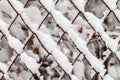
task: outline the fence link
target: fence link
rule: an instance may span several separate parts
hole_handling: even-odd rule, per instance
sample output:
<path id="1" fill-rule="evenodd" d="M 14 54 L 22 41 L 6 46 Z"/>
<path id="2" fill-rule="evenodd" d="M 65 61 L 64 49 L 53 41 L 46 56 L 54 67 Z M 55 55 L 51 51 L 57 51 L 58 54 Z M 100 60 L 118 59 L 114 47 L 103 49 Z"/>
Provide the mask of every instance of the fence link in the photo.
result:
<path id="1" fill-rule="evenodd" d="M 10 63 L 7 72 L 10 76 L 13 72 L 20 75 L 22 67 L 27 73 L 24 75 L 30 75 L 28 76 L 27 76 L 27 80 L 43 80 L 38 76 L 42 76 L 47 80 L 47 77 L 50 77 L 51 80 L 57 80 L 58 78 L 61 80 L 72 80 L 69 74 L 65 71 L 63 67 L 56 59 L 52 53 L 45 45 L 41 40 L 38 35 L 31 27 L 32 24 L 29 24 L 22 13 L 17 10 L 17 6 L 14 6 L 13 2 L 12 4 L 12 0 L 6 0 L 6 1 L 14 12 L 15 12 L 14 19 L 11 20 L 13 21 L 9 21 L 9 28 L 8 26 L 9 33 L 13 27 L 18 27 L 16 26 L 12 26 L 16 23 L 18 23 L 22 25 L 23 26 L 22 29 L 26 32 L 27 32 L 28 37 L 26 37 L 24 41 L 20 41 L 24 44 L 22 53 L 23 52 L 25 52 L 28 50 L 32 50 L 34 54 L 39 55 L 39 59 L 41 59 L 37 62 L 40 64 L 39 69 L 39 71 L 40 75 L 36 75 L 38 74 L 34 72 L 28 66 L 20 61 L 20 57 L 21 55 L 16 49 L 12 49 L 10 46 L 9 48 L 11 52 L 10 54 L 12 59 L 11 58 Z M 26 0 L 28 1 L 24 2 L 24 9 L 27 8 L 32 5 L 37 4 L 37 7 L 41 10 L 44 15 L 44 18 L 42 18 L 39 20 L 37 21 L 39 22 L 37 26 L 38 26 L 38 30 L 42 30 L 44 24 L 49 25 L 46 27 L 51 28 L 50 30 L 52 34 L 50 34 L 53 38 L 55 42 L 56 42 L 59 47 L 63 46 L 71 51 L 69 55 L 65 54 L 71 64 L 72 64 L 73 68 L 77 63 L 81 63 L 82 60 L 86 66 L 86 72 L 82 74 L 84 74 L 85 75 L 83 79 L 78 79 L 81 80 L 85 80 L 86 77 L 87 80 L 104 80 L 104 77 L 100 75 L 100 73 L 91 63 L 85 55 L 75 43 L 69 36 L 68 32 L 59 24 L 57 22 L 55 18 L 53 13 L 48 10 L 50 9 L 46 7 L 45 4 L 42 3 L 41 0 Z M 80 17 L 82 17 L 89 27 L 92 32 L 93 29 L 94 33 L 91 36 L 87 42 L 87 45 L 89 49 L 91 49 L 91 45 L 96 45 L 94 46 L 101 44 L 101 45 L 103 49 L 107 49 L 108 53 L 103 55 L 98 54 L 99 52 L 99 51 L 93 54 L 97 57 L 97 58 L 102 60 L 105 67 L 107 71 L 106 71 L 105 75 L 108 74 L 108 64 L 111 58 L 111 57 L 118 61 L 119 62 L 120 61 L 118 56 L 117 53 L 114 52 L 101 35 L 101 33 L 97 31 L 91 21 L 86 17 L 85 13 L 81 11 L 73 0 L 68 0 L 68 1 L 72 7 L 77 12 L 74 14 L 74 18 L 70 19 L 70 21 L 72 25 L 76 24 L 76 21 L 80 21 L 77 19 Z M 120 23 L 120 21 L 119 17 L 115 12 L 115 11 L 111 9 L 110 5 L 105 2 L 105 0 L 100 0 L 102 5 L 106 6 L 107 15 L 103 18 L 104 23 L 108 21 L 107 20 L 109 17 L 111 15 L 115 17 L 118 23 Z M 1 41 L 7 41 L 8 39 L 5 33 L 1 30 Z M 1 74 L 3 74 L 0 80 L 6 80 L 4 73 L 5 74 L 1 69 Z M 57 6 L 61 1 L 62 0 L 54 0 L 55 5 Z M 90 5 L 90 2 L 93 0 L 87 0 L 86 4 L 86 7 Z M 49 75 L 51 74 L 45 70 L 47 69 L 51 69 L 52 67 L 52 71 L 50 70 L 51 71 L 53 75 Z M 83 33 L 83 28 L 80 28 L 78 32 L 81 33 Z M 14 66 L 17 66 L 17 68 L 15 72 L 14 70 Z M 11 17 L 7 14 L 3 12 L 7 17 Z M 89 71 L 92 72 L 93 75 L 91 75 L 90 76 Z M 40 50 L 43 49 L 44 53 L 42 51 L 40 54 Z M 76 75 L 74 71 L 73 70 L 72 74 Z M 119 0 L 115 3 L 118 4 L 119 2 Z M 36 16 L 35 12 L 34 14 L 33 13 L 34 17 Z M 36 43 L 37 46 L 32 46 Z M 76 54 L 76 55 L 73 59 L 73 55 Z M 57 32 L 55 32 L 54 28 L 55 30 L 56 28 Z M 104 55 L 108 55 L 105 57 L 104 59 Z M 80 64 L 78 67 L 80 67 L 82 68 Z M 22 34 L 18 32 L 17 34 Z M 21 21 L 20 23 L 17 21 Z M 57 65 L 53 65 L 53 63 L 55 64 Z M 110 36 L 113 37 L 114 39 L 114 36 Z M 98 43 L 94 43 L 97 42 L 98 40 Z M 2 3 L 3 0 L 1 0 Z M 66 16 L 65 16 L 66 18 L 68 17 Z M 8 63 L 6 62 L 5 62 L 6 64 Z M 2 50 L 2 45 L 1 48 Z M 101 54 L 103 53 L 102 51 Z"/>

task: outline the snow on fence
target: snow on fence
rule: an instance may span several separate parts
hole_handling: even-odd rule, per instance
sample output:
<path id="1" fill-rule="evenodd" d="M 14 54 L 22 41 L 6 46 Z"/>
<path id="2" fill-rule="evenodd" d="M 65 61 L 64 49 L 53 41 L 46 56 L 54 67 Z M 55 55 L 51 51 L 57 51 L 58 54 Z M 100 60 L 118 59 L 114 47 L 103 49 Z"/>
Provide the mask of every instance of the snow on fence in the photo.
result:
<path id="1" fill-rule="evenodd" d="M 3 41 L 7 41 L 8 45 L 7 47 L 9 54 L 10 59 L 9 59 L 5 61 L 0 61 L 0 70 L 1 74 L 0 75 L 2 75 L 0 80 L 56 80 L 54 79 L 59 80 L 57 79 L 63 80 L 63 79 L 68 80 L 88 80 L 88 78 L 91 80 L 114 80 L 114 77 L 111 76 L 108 71 L 108 63 L 111 56 L 111 55 L 115 56 L 114 59 L 115 57 L 119 63 L 120 61 L 120 54 L 118 49 L 119 45 L 119 35 L 117 39 L 115 39 L 111 38 L 105 30 L 104 31 L 103 23 L 107 17 L 111 14 L 115 16 L 116 20 L 120 23 L 120 12 L 118 8 L 117 7 L 119 0 L 111 0 L 111 2 L 108 0 L 101 0 L 103 5 L 105 5 L 107 9 L 104 13 L 104 15 L 101 19 L 97 17 L 92 13 L 85 10 L 85 6 L 87 5 L 90 0 L 67 0 L 66 4 L 71 4 L 72 8 L 74 8 L 76 13 L 71 15 L 75 15 L 72 19 L 72 20 L 67 18 L 62 12 L 54 7 L 62 0 L 36 0 L 36 4 L 41 6 L 38 7 L 43 9 L 40 10 L 44 10 L 45 16 L 41 17 L 40 13 L 38 8 L 32 6 L 31 10 L 28 6 L 34 5 L 33 3 L 35 0 L 27 0 L 24 4 L 21 2 L 17 0 L 1 0 L 0 3 L 1 4 L 0 8 L 2 11 L 2 7 L 5 12 L 7 9 L 3 8 L 4 6 L 5 8 L 4 3 L 8 4 L 7 8 L 10 8 L 14 11 L 12 15 L 8 14 L 3 11 L 2 13 L 4 13 L 6 17 L 13 18 L 10 20 L 6 21 L 2 18 L 0 18 L 0 23 L 1 37 L 1 45 L 2 43 Z M 106 46 L 107 50 L 107 51 L 103 54 L 107 56 L 103 59 L 104 58 L 98 58 L 97 53 L 96 56 L 88 45 L 94 42 L 95 41 L 91 42 L 97 35 L 99 37 L 98 38 L 102 44 Z M 74 28 L 76 25 L 75 21 L 77 21 L 81 26 L 83 22 L 83 27 L 79 29 L 79 31 L 77 32 L 83 33 L 83 28 L 90 28 L 91 32 L 88 39 L 86 40 L 77 33 Z M 90 73 L 90 77 L 86 77 L 85 72 L 85 66 L 89 67 L 87 73 L 91 72 Z M 53 25 L 48 26 L 46 22 L 49 18 L 53 18 L 48 21 L 50 23 L 54 22 L 53 23 Z M 6 54 L 8 55 L 2 45 L 0 50 L 4 52 L 1 54 Z M 23 26 L 24 32 L 19 28 L 13 28 L 16 27 L 20 27 L 21 24 Z M 34 23 L 35 19 L 37 19 L 39 23 Z M 22 35 L 26 31 L 27 37 Z M 70 50 L 71 52 L 74 56 L 70 56 Z M 47 28 L 52 26 L 52 29 Z M 56 75 L 58 74 L 57 78 L 56 79 L 55 73 Z M 20 36 L 16 36 L 13 34 L 16 34 Z M 54 28 L 55 30 L 57 32 L 54 32 Z M 49 62 L 52 61 L 50 65 Z M 27 12 L 27 7 L 28 7 L 28 11 Z M 29 46 L 32 45 L 32 47 Z M 44 66 L 47 65 L 47 67 Z M 62 46 L 63 48 L 60 47 Z"/>

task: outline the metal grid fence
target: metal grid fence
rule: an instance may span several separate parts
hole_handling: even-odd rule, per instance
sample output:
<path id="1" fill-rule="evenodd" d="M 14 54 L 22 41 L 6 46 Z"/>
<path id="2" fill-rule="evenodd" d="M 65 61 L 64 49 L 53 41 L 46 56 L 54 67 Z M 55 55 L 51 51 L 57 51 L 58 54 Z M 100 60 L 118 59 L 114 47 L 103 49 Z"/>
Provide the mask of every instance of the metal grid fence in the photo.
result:
<path id="1" fill-rule="evenodd" d="M 9 26 L 8 30 L 10 30 L 12 26 L 19 16 L 29 31 L 33 33 L 32 34 L 30 38 L 25 42 L 27 43 L 24 43 L 24 50 L 31 40 L 31 38 L 36 37 L 42 48 L 44 48 L 44 50 L 48 53 L 47 56 L 39 63 L 44 64 L 46 62 L 49 56 L 53 56 L 52 55 L 47 49 L 44 45 L 45 44 L 42 44 L 40 39 L 38 37 L 33 31 L 33 30 L 30 29 L 29 26 L 22 17 L 21 14 L 19 14 L 12 4 L 11 4 L 9 0 L 7 0 L 7 1 L 12 8 L 16 13 L 17 14 L 13 21 L 9 24 Z M 58 43 L 57 41 L 58 45 L 62 44 L 62 43 L 66 45 L 67 46 L 66 44 L 61 41 L 67 40 L 69 44 L 70 44 L 75 47 L 73 48 L 76 49 L 78 52 L 79 53 L 77 57 L 73 60 L 72 61 L 72 65 L 74 65 L 76 61 L 77 61 L 81 54 L 83 54 L 76 46 L 72 40 L 68 41 L 67 39 L 69 39 L 67 35 L 67 31 L 66 33 L 59 25 L 56 25 L 58 29 L 59 28 L 61 31 L 62 32 L 64 33 L 60 36 L 54 35 L 52 36 L 57 37 L 58 41 Z M 88 24 L 94 31 L 93 37 L 96 34 L 98 34 L 98 35 L 100 38 L 102 42 L 104 42 L 105 47 L 106 45 L 106 44 L 104 40 L 102 39 L 99 33 L 97 33 L 96 32 L 94 28 L 91 24 L 87 19 L 83 13 L 79 10 L 72 0 L 70 0 L 70 2 L 78 12 L 77 14 L 71 22 L 73 24 L 77 18 L 77 17 L 82 15 L 82 16 L 84 19 Z M 47 19 L 50 15 L 53 19 L 54 20 L 53 16 L 52 15 L 47 9 L 41 2 L 40 0 L 37 1 L 40 6 L 42 6 L 42 7 L 47 13 L 43 20 L 41 21 L 40 22 L 38 30 L 39 29 L 40 29 L 42 25 L 42 23 L 43 25 L 46 19 L 47 21 Z M 113 14 L 119 23 L 120 23 L 120 21 L 117 17 L 115 13 L 110 9 L 109 5 L 108 5 L 103 1 L 105 0 L 101 0 L 106 7 L 109 11 L 109 12 L 106 17 L 105 20 L 110 14 L 114 13 Z M 30 73 L 32 76 L 28 79 L 30 80 L 34 79 L 36 80 L 40 80 L 36 74 L 26 67 L 29 74 Z M 19 58 L 20 54 L 19 54 L 15 51 L 16 52 L 16 56 L 12 63 L 11 64 L 8 69 L 8 73 L 12 72 L 11 71 L 11 69 L 12 67 Z M 113 51 L 112 53 L 112 51 L 108 46 L 108 50 L 109 49 L 111 53 L 104 62 L 104 66 L 105 65 L 108 63 L 108 59 L 112 56 L 110 55 L 115 55 Z M 61 79 L 61 80 L 67 75 L 69 76 L 62 68 L 60 64 L 56 62 L 59 68 L 61 68 L 61 69 L 64 73 L 64 74 Z M 91 80 L 96 80 L 95 76 L 96 77 L 98 74 L 99 76 L 99 72 L 97 72 L 93 67 L 93 71 L 95 72 L 94 76 L 92 76 Z M 89 59 L 88 61 L 87 59 L 84 55 L 84 58 L 89 66 L 91 66 L 90 61 L 89 63 Z M 33 0 L 28 0 L 24 5 L 24 7 L 27 7 L 28 3 L 32 1 Z M 2 32 L 3 36 L 2 35 L 1 39 L 6 38 L 6 37 Z M 89 45 L 91 43 L 92 37 L 91 38 L 87 44 Z M 4 75 L 3 75 L 0 80 L 5 80 Z M 56 6 L 58 2 L 59 3 L 60 0 L 58 0 L 55 2 Z M 65 80 L 72 80 L 69 77 Z M 90 0 L 88 0 L 86 4 L 87 5 Z M 119 61 L 120 61 L 117 57 L 116 55 L 116 57 L 118 60 Z M 116 4 L 120 1 L 118 0 Z M 103 80 L 102 76 L 101 79 Z M 42 66 L 41 64 L 40 68 Z M 4 74 L 3 71 L 2 74 Z M 55 58 L 54 60 L 56 61 Z"/>

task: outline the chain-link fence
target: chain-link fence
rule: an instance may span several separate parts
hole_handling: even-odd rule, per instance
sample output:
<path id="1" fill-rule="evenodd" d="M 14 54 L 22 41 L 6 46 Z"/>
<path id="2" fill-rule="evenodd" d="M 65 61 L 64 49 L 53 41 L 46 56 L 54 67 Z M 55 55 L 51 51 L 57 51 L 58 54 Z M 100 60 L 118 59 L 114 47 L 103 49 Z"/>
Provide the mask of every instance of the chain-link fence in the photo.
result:
<path id="1" fill-rule="evenodd" d="M 69 54 L 65 54 L 69 61 L 72 65 L 73 66 L 73 70 L 71 74 L 75 75 L 75 77 L 77 75 L 74 70 L 76 70 L 75 68 L 81 68 L 82 70 L 82 66 L 80 65 L 78 63 L 82 63 L 85 65 L 85 69 L 83 73 L 86 76 L 82 76 L 82 78 L 81 79 L 78 76 L 82 75 L 83 74 L 78 74 L 77 78 L 78 77 L 81 80 L 85 80 L 85 78 L 88 80 L 105 80 L 104 76 L 108 74 L 108 64 L 111 58 L 111 57 L 116 59 L 115 60 L 119 62 L 119 58 L 118 53 L 113 50 L 111 46 L 115 46 L 114 45 L 110 45 L 108 44 L 109 40 L 104 39 L 101 32 L 100 32 L 96 29 L 94 24 L 91 18 L 91 22 L 90 20 L 83 11 L 81 11 L 78 5 L 73 1 L 75 0 L 67 0 L 70 4 L 71 8 L 75 10 L 74 17 L 75 18 L 69 19 L 67 12 L 63 15 L 70 20 L 71 24 L 72 25 L 76 24 L 77 20 L 79 24 L 79 17 L 82 17 L 85 22 L 89 27 L 89 28 L 88 32 L 90 30 L 95 32 L 90 35 L 91 34 L 87 34 L 85 35 L 90 36 L 87 41 L 87 45 L 89 50 L 91 50 L 91 45 L 95 45 L 97 47 L 94 52 L 93 54 L 97 59 L 101 60 L 105 67 L 106 71 L 104 75 L 101 75 L 101 70 L 96 70 L 100 68 L 97 68 L 91 63 L 94 62 L 94 59 L 90 61 L 88 57 L 82 49 L 76 43 L 69 34 L 69 30 L 70 29 L 66 30 L 63 25 L 59 23 L 58 19 L 62 19 L 64 18 L 60 18 L 56 19 L 55 14 L 54 16 L 55 13 L 51 11 L 52 10 L 45 6 L 47 5 L 51 6 L 51 4 L 44 4 L 45 1 L 41 0 L 28 0 L 21 4 L 25 4 L 23 9 L 27 8 L 32 5 L 37 4 L 37 6 L 43 15 L 44 17 L 39 20 L 38 19 L 39 24 L 37 28 L 39 28 L 36 30 L 42 30 L 44 23 L 49 29 L 50 27 L 51 34 L 50 34 L 61 50 L 63 46 L 69 50 Z M 24 69 L 27 73 L 23 75 L 30 75 L 28 76 L 27 76 L 27 80 L 42 80 L 40 76 L 43 76 L 45 80 L 49 80 L 47 77 L 51 77 L 49 79 L 52 80 L 59 80 L 57 79 L 64 80 L 72 80 L 71 76 L 58 61 L 59 61 L 50 50 L 46 45 L 48 43 L 44 43 L 41 39 L 43 37 L 39 37 L 39 34 L 36 33 L 33 27 L 37 27 L 32 25 L 33 22 L 30 23 L 28 19 L 26 17 L 25 11 L 21 12 L 20 5 L 18 5 L 12 0 L 5 0 L 7 5 L 8 3 L 12 11 L 14 11 L 14 19 L 11 19 L 8 23 L 7 28 L 8 26 L 8 31 L 12 33 L 11 28 L 14 27 L 18 27 L 17 25 L 13 26 L 14 24 L 19 23 L 22 27 L 21 29 L 24 31 L 27 36 L 24 40 L 25 41 L 21 41 L 23 45 L 24 43 L 23 50 L 20 54 L 14 47 L 9 46 L 9 53 L 11 57 L 10 58 L 7 62 L 3 62 L 9 66 L 7 72 L 9 76 L 13 74 L 14 71 L 18 76 Z M 27 64 L 20 61 L 21 53 L 25 52 L 28 50 L 32 50 L 34 55 L 38 55 L 40 60 L 36 63 L 40 63 L 39 70 L 40 75 L 39 75 L 31 70 L 31 69 Z M 111 5 L 106 2 L 104 1 L 106 0 L 100 0 L 100 4 L 105 8 L 106 13 L 103 18 L 102 18 L 104 22 L 101 23 L 107 24 L 107 21 L 110 15 L 114 16 L 117 20 L 113 23 L 116 24 L 115 22 L 120 22 L 119 13 L 118 13 L 114 10 L 112 10 Z M 1 28 L 1 44 L 4 41 L 8 42 L 9 39 L 6 33 Z M 1 80 L 6 80 L 4 70 L 0 70 L 2 75 Z M 85 4 L 86 6 L 86 10 L 88 6 L 89 8 L 92 0 L 87 0 Z M 63 0 L 54 0 L 55 5 L 57 6 Z M 81 34 L 85 34 L 83 32 L 83 28 L 79 28 L 78 32 Z M 3 11 L 4 16 L 11 18 L 11 16 Z M 115 35 L 111 35 L 112 39 L 117 37 Z M 34 17 L 37 16 L 36 13 L 33 12 Z M 107 51 L 109 52 L 103 54 L 104 51 L 108 50 Z M 50 76 L 49 70 L 53 72 Z M 36 41 L 37 46 L 33 46 Z M 41 47 L 45 51 L 41 52 Z M 1 23 L 0 27 L 3 25 L 4 28 L 5 26 Z M 103 48 L 99 50 L 98 50 L 101 46 Z M 67 24 L 67 23 L 64 19 L 63 21 Z M 53 48 L 55 47 L 51 45 L 49 45 Z M 119 0 L 115 3 L 118 4 Z M 60 16 L 58 15 L 57 17 L 61 17 L 61 14 Z M 106 28 L 110 26 L 106 25 Z M 21 34 L 19 32 L 15 34 Z M 73 57 L 74 54 L 76 54 L 74 58 Z M 1 46 L 1 50 L 3 46 L 1 45 Z M 16 69 L 15 65 L 16 66 L 18 67 Z M 7 6 L 3 6 L 1 7 L 5 7 Z M 104 12 L 98 11 L 102 13 Z M 77 67 L 75 67 L 77 63 Z M 2 3 L 3 0 L 1 0 Z M 47 33 L 46 30 L 45 33 Z M 57 56 L 60 57 L 62 56 Z"/>

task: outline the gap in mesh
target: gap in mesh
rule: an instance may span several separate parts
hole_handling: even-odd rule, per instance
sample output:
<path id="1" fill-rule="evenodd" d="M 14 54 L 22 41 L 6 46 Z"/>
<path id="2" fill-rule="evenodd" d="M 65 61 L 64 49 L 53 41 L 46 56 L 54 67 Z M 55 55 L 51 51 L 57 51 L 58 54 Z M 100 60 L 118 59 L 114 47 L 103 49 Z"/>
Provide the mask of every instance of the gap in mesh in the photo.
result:
<path id="1" fill-rule="evenodd" d="M 36 62 L 41 62 L 41 60 L 43 60 L 46 55 L 47 57 L 47 53 L 41 45 L 35 35 L 30 35 L 30 36 L 26 42 L 24 43 L 27 45 L 24 46 L 24 50 L 27 51 L 25 52 L 29 54 L 27 55 L 32 55 L 30 56 L 34 55 L 38 56 L 36 60 L 38 61 Z"/>
<path id="2" fill-rule="evenodd" d="M 86 60 L 87 59 L 82 60 L 84 61 L 85 67 L 85 77 L 86 79 L 90 79 L 91 80 L 92 78 L 96 73 L 93 69 L 92 66 L 90 66 Z"/>
<path id="3" fill-rule="evenodd" d="M 42 61 L 42 64 L 39 70 L 40 70 L 40 73 L 44 76 L 45 80 L 53 79 L 57 78 L 57 80 L 60 76 L 59 72 L 60 74 L 62 71 L 62 70 L 55 61 L 52 56 L 51 54 L 43 63 Z"/>
<path id="4" fill-rule="evenodd" d="M 85 60 L 83 55 L 81 53 L 80 56 L 75 58 L 76 61 L 75 61 L 73 65 L 73 69 L 72 73 L 80 80 L 90 79 L 90 77 L 92 77 L 95 73 L 87 63 Z M 88 74 L 88 72 L 89 72 L 89 73 Z M 91 74 L 93 75 L 90 75 Z M 88 77 L 89 77 L 89 78 L 88 79 Z"/>
<path id="5" fill-rule="evenodd" d="M 99 59 L 103 60 L 106 56 L 107 55 L 103 53 L 108 50 L 106 46 L 100 38 L 98 38 L 98 39 L 89 44 L 88 47 L 93 55 L 97 57 Z"/>
<path id="6" fill-rule="evenodd" d="M 8 73 L 10 77 L 11 78 L 15 80 L 17 80 L 21 78 L 25 80 L 29 80 L 32 75 L 28 69 L 26 68 L 24 64 L 20 64 L 19 62 L 19 65 L 14 65 L 11 67 L 11 71 Z M 13 68 L 13 69 L 12 70 L 12 68 Z"/>
<path id="7" fill-rule="evenodd" d="M 25 7 L 24 9 L 27 15 L 33 23 L 35 23 L 39 25 L 47 14 L 47 13 L 43 8 L 38 2 L 39 1 L 30 1 L 28 2 L 29 6 Z M 29 3 L 30 2 L 32 3 Z"/>
<path id="8" fill-rule="evenodd" d="M 0 55 L 0 61 L 4 63 L 7 63 L 11 60 L 10 59 L 13 55 L 14 50 L 13 49 L 9 47 L 8 42 L 5 38 L 6 37 L 3 37 L 0 42 L 0 48 L 1 46 Z"/>
<path id="9" fill-rule="evenodd" d="M 11 24 L 10 30 L 10 34 L 21 41 L 23 43 L 25 39 L 28 35 L 27 27 L 26 26 L 23 22 L 19 16 L 18 17 L 12 25 Z"/>
<path id="10" fill-rule="evenodd" d="M 9 68 L 9 71 L 8 74 L 10 78 L 17 80 L 22 78 L 26 80 L 26 79 L 29 79 L 33 75 L 30 73 L 29 69 L 25 66 L 25 64 L 21 62 L 19 57 L 16 59 L 17 55 L 16 56 L 14 51 L 14 55 L 11 57 L 11 62 L 9 62 L 9 66 L 12 66 Z M 16 61 L 14 62 L 14 60 Z M 16 60 L 15 59 L 16 59 Z"/>
<path id="11" fill-rule="evenodd" d="M 64 37 L 63 37 L 59 45 L 60 47 L 61 52 L 62 51 L 65 56 L 66 54 L 67 59 L 68 57 L 69 62 L 71 62 L 72 64 L 73 59 L 73 55 L 75 51 L 74 48 L 75 49 L 73 46 L 67 38 L 66 36 Z M 74 49 L 72 49 L 73 47 Z"/>
<path id="12" fill-rule="evenodd" d="M 105 19 L 104 24 L 105 24 L 108 31 L 114 31 L 116 27 L 116 26 L 120 26 L 120 25 L 113 13 L 112 13 Z"/>
<path id="13" fill-rule="evenodd" d="M 88 24 L 80 12 L 79 15 L 77 12 L 77 14 L 74 18 L 73 17 L 74 21 L 72 24 L 72 29 L 83 39 L 88 42 L 88 41 L 94 32 Z M 72 19 L 71 21 L 73 21 Z M 78 16 L 77 17 L 77 15 L 78 15 Z M 76 17 L 76 18 L 75 19 L 75 17 Z"/>
<path id="14" fill-rule="evenodd" d="M 105 11 L 106 7 L 102 2 L 101 0 L 89 0 L 87 6 L 86 4 L 85 9 L 87 12 L 91 12 L 92 13 L 99 18 L 102 18 L 103 16 L 103 12 Z M 94 5 L 91 5 L 92 4 Z M 98 14 L 98 12 L 99 12 L 99 13 Z"/>
<path id="15" fill-rule="evenodd" d="M 72 21 L 74 18 L 78 13 L 78 11 L 74 8 L 73 4 L 70 4 L 72 3 L 68 0 L 59 0 L 57 4 L 56 5 L 56 9 L 61 12 L 64 16 L 65 17 L 72 22 Z"/>

